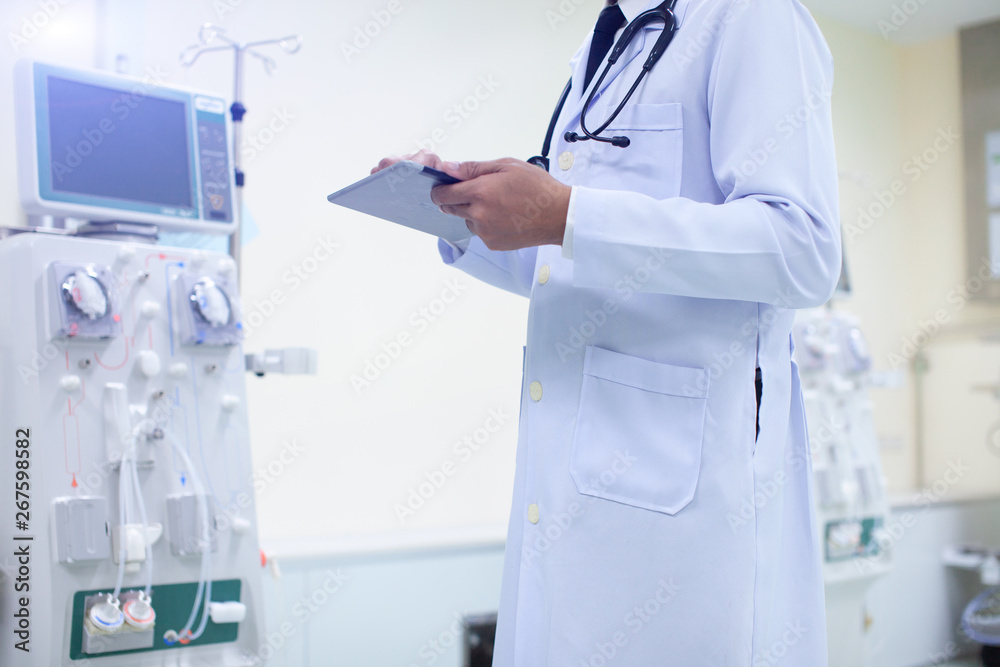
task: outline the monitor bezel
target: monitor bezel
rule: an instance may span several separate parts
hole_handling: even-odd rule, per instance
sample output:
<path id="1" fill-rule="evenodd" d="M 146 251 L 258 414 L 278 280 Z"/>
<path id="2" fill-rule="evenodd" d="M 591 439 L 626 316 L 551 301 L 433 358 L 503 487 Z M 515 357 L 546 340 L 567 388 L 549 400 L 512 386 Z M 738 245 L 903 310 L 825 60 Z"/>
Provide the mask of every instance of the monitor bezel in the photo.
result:
<path id="1" fill-rule="evenodd" d="M 92 221 L 120 221 L 153 224 L 164 231 L 189 231 L 220 235 L 234 234 L 239 218 L 235 182 L 231 124 L 225 99 L 217 94 L 184 87 L 163 84 L 150 78 L 145 79 L 95 70 L 60 66 L 23 58 L 15 64 L 15 108 L 20 200 L 25 211 L 32 215 L 48 215 Z M 189 209 L 178 208 L 177 216 L 158 212 L 167 207 L 136 202 L 130 205 L 124 200 L 110 200 L 90 195 L 53 195 L 49 181 L 51 177 L 48 148 L 48 131 L 39 132 L 39 125 L 48 118 L 48 109 L 44 106 L 48 93 L 46 83 L 51 76 L 118 90 L 127 95 L 139 88 L 145 96 L 184 104 L 187 116 L 187 139 L 192 181 L 193 207 Z M 221 222 L 207 218 L 201 188 L 203 183 L 196 145 L 197 114 L 207 103 L 220 110 L 225 126 L 229 187 L 233 221 Z M 46 165 L 41 165 L 40 152 L 45 149 Z"/>

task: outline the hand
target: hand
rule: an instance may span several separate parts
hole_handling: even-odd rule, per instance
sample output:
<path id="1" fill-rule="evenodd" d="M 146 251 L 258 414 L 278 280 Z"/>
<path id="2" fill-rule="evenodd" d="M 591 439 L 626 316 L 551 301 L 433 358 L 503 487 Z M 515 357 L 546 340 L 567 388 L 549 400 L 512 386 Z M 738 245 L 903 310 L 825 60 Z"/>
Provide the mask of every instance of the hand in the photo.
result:
<path id="1" fill-rule="evenodd" d="M 446 169 L 445 165 L 449 165 L 454 168 L 458 168 L 458 163 L 446 163 L 438 156 L 434 153 L 426 150 L 420 150 L 419 152 L 402 156 L 390 156 L 382 159 L 376 167 L 372 168 L 370 173 L 374 174 L 395 164 L 401 161 L 407 160 L 442 171 Z"/>
<path id="2" fill-rule="evenodd" d="M 511 250 L 548 244 L 561 245 L 563 241 L 571 191 L 571 187 L 561 183 L 539 167 L 511 158 L 487 162 L 442 163 L 442 170 L 464 182 L 451 185 L 436 186 L 432 191 L 431 199 L 445 213 L 464 218 L 470 231 L 481 238 L 490 250 Z"/>

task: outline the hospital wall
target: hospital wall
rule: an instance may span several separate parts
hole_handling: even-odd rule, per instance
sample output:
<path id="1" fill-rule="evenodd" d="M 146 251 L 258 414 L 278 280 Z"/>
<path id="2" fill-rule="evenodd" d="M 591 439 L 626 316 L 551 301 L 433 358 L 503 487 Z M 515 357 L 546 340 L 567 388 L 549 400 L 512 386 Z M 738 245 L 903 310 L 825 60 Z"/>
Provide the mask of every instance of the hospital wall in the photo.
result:
<path id="1" fill-rule="evenodd" d="M 957 33 L 913 46 L 897 46 L 872 33 L 820 18 L 837 66 L 833 107 L 841 181 L 842 220 L 854 295 L 836 304 L 860 317 L 885 385 L 872 390 L 885 470 L 891 490 L 900 501 L 912 500 L 919 489 L 929 488 L 934 501 L 994 495 L 1000 487 L 1000 456 L 994 440 L 1000 405 L 986 389 L 1000 380 L 1000 347 L 996 343 L 998 306 L 976 302 L 977 284 L 966 281 L 965 226 L 959 44 Z M 965 471 L 955 484 L 944 479 L 953 462 Z M 923 356 L 927 373 L 917 375 L 913 364 Z"/>
<path id="2" fill-rule="evenodd" d="M 274 667 L 364 666 L 369 667 L 460 667 L 462 663 L 457 618 L 497 610 L 503 546 L 499 541 L 458 548 L 413 548 L 377 553 L 346 549 L 339 553 L 281 559 L 280 578 L 265 577 L 269 631 L 258 651 Z M 977 574 L 942 567 L 939 554 L 949 545 L 965 542 L 981 544 L 1000 544 L 1000 499 L 986 501 L 934 503 L 898 508 L 889 519 L 890 525 L 908 526 L 896 545 L 893 571 L 875 581 L 863 597 L 864 605 L 829 603 L 828 614 L 840 616 L 840 627 L 853 623 L 869 625 L 864 641 L 869 665 L 881 667 L 920 667 L 950 664 L 954 660 L 975 655 L 977 647 L 964 640 L 958 630 L 961 614 L 968 601 L 981 590 Z M 834 656 L 841 637 L 830 637 Z M 834 585 L 830 599 L 838 599 L 838 589 Z"/>
<path id="3" fill-rule="evenodd" d="M 266 548 L 292 561 L 348 551 L 369 553 L 493 545 L 502 537 L 510 499 L 526 302 L 472 281 L 441 265 L 431 239 L 331 207 L 326 194 L 361 177 L 380 156 L 431 144 L 449 159 L 535 154 L 570 58 L 597 11 L 594 0 L 564 18 L 557 0 L 514 0 L 504 3 L 366 0 L 350 3 L 179 0 L 170 3 L 117 0 L 71 0 L 22 44 L 0 48 L 0 89 L 10 90 L 12 61 L 21 55 L 68 65 L 112 66 L 118 53 L 127 55 L 126 69 L 142 77 L 151 71 L 171 82 L 230 93 L 232 61 L 225 55 L 206 56 L 190 71 L 180 67 L 177 56 L 205 21 L 217 23 L 241 40 L 301 32 L 306 44 L 298 55 L 273 54 L 279 67 L 269 79 L 251 58 L 247 72 L 246 206 L 259 232 L 244 245 L 243 293 L 250 334 L 246 350 L 303 345 L 320 350 L 319 376 L 251 379 L 249 394 L 262 535 Z M 877 368 L 890 386 L 873 390 L 887 476 L 894 494 L 911 500 L 918 486 L 929 485 L 941 502 L 994 494 L 1000 486 L 1000 462 L 989 438 L 1000 411 L 993 397 L 971 386 L 998 382 L 1000 350 L 982 340 L 997 307 L 957 303 L 952 293 L 965 284 L 961 144 L 935 148 L 940 131 L 961 130 L 957 35 L 903 48 L 859 29 L 820 18 L 837 63 L 834 110 L 848 256 L 855 291 L 836 306 L 857 313 L 872 344 Z M 21 34 L 41 5 L 35 0 L 7 0 L 0 5 L 0 32 Z M 0 212 L 10 221 L 23 219 L 16 201 L 14 160 L 10 149 L 0 164 Z M 928 372 L 918 393 L 905 340 L 927 339 Z M 454 444 L 465 437 L 479 438 L 491 410 L 508 418 L 473 451 Z M 13 145 L 13 101 L 0 95 L 0 145 Z M 911 156 L 933 150 L 937 159 L 913 181 Z M 367 42 L 357 34 L 391 7 L 397 11 Z M 968 469 L 955 485 L 942 482 L 955 461 Z M 904 181 L 905 192 L 886 204 L 894 180 Z M 948 327 L 930 326 L 943 310 Z M 439 480 L 449 462 L 456 472 Z"/>

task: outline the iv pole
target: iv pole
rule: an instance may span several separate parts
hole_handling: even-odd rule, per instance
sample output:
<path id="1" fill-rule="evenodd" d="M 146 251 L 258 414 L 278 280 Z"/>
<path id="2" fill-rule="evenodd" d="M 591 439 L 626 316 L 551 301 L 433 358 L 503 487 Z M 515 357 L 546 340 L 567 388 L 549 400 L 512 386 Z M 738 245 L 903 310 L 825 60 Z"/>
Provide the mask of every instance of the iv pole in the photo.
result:
<path id="1" fill-rule="evenodd" d="M 184 67 L 191 67 L 203 53 L 230 50 L 234 51 L 234 86 L 233 101 L 230 108 L 233 124 L 233 144 L 236 197 L 234 217 L 237 223 L 234 231 L 229 240 L 229 251 L 236 264 L 238 281 L 241 277 L 241 237 L 243 188 L 245 181 L 245 175 L 241 168 L 242 121 L 247 109 L 242 103 L 243 89 L 244 57 L 247 53 L 261 60 L 266 73 L 270 75 L 276 67 L 274 60 L 256 51 L 258 47 L 276 44 L 287 53 L 294 54 L 301 48 L 302 38 L 298 35 L 246 43 L 234 41 L 226 36 L 223 28 L 207 23 L 199 29 L 199 43 L 186 48 L 180 55 L 180 61 Z M 224 43 L 220 45 L 212 45 L 217 40 Z"/>

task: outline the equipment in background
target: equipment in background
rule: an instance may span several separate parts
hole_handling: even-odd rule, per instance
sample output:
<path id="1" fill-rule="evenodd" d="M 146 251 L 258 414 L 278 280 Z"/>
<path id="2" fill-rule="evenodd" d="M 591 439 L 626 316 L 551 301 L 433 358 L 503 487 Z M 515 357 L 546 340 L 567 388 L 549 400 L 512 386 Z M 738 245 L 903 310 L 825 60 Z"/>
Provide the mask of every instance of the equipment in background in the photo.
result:
<path id="1" fill-rule="evenodd" d="M 248 53 L 262 62 L 266 73 L 270 75 L 276 65 L 272 59 L 256 50 L 262 47 L 276 44 L 288 54 L 295 54 L 301 46 L 302 38 L 296 35 L 247 43 L 233 41 L 225 35 L 225 29 L 206 22 L 199 31 L 199 43 L 189 47 L 182 52 L 180 59 L 183 66 L 191 67 L 203 53 L 232 50 L 234 54 L 234 84 L 233 101 L 230 108 L 233 132 L 232 144 L 235 148 L 235 176 L 237 207 L 242 216 L 242 189 L 245 183 L 245 175 L 241 168 L 242 122 L 247 110 L 243 103 L 243 90 L 244 56 Z M 229 250 L 237 265 L 237 272 L 241 267 L 241 231 L 238 224 L 230 238 Z M 213 46 L 217 41 L 222 43 Z"/>
<path id="2" fill-rule="evenodd" d="M 831 646 L 830 665 L 858 667 L 872 664 L 868 631 L 872 621 L 866 610 L 865 593 L 875 578 L 890 571 L 893 539 L 890 523 L 890 511 L 868 389 L 872 374 L 872 359 L 865 339 L 854 317 L 828 308 L 799 312 L 794 329 L 795 359 L 799 369 L 809 430 L 815 501 L 822 550 L 828 613 L 828 636 L 838 638 Z"/>
<path id="3" fill-rule="evenodd" d="M 497 619 L 497 613 L 493 613 L 467 616 L 463 618 L 463 660 L 462 667 L 489 667 L 493 664 Z"/>
<path id="4" fill-rule="evenodd" d="M 223 98 L 213 95 L 165 85 L 151 76 L 142 80 L 94 71 L 81 71 L 21 59 L 14 68 L 20 196 L 24 209 L 30 214 L 155 224 L 164 229 L 229 234 L 236 228 L 234 198 L 233 159 Z"/>
<path id="5" fill-rule="evenodd" d="M 130 667 L 176 664 L 210 667 L 248 667 L 262 664 L 275 650 L 264 639 L 263 597 L 244 377 L 249 364 L 257 372 L 315 372 L 315 355 L 307 351 L 244 356 L 237 266 L 228 255 L 156 246 L 157 228 L 228 233 L 235 229 L 231 147 L 222 98 L 115 75 L 23 62 L 17 65 L 18 154 L 22 197 L 29 211 L 90 220 L 74 228 L 0 229 L 0 437 L 0 493 L 10 514 L 0 524 L 0 632 L 0 665 L 44 666 L 78 664 Z"/>

